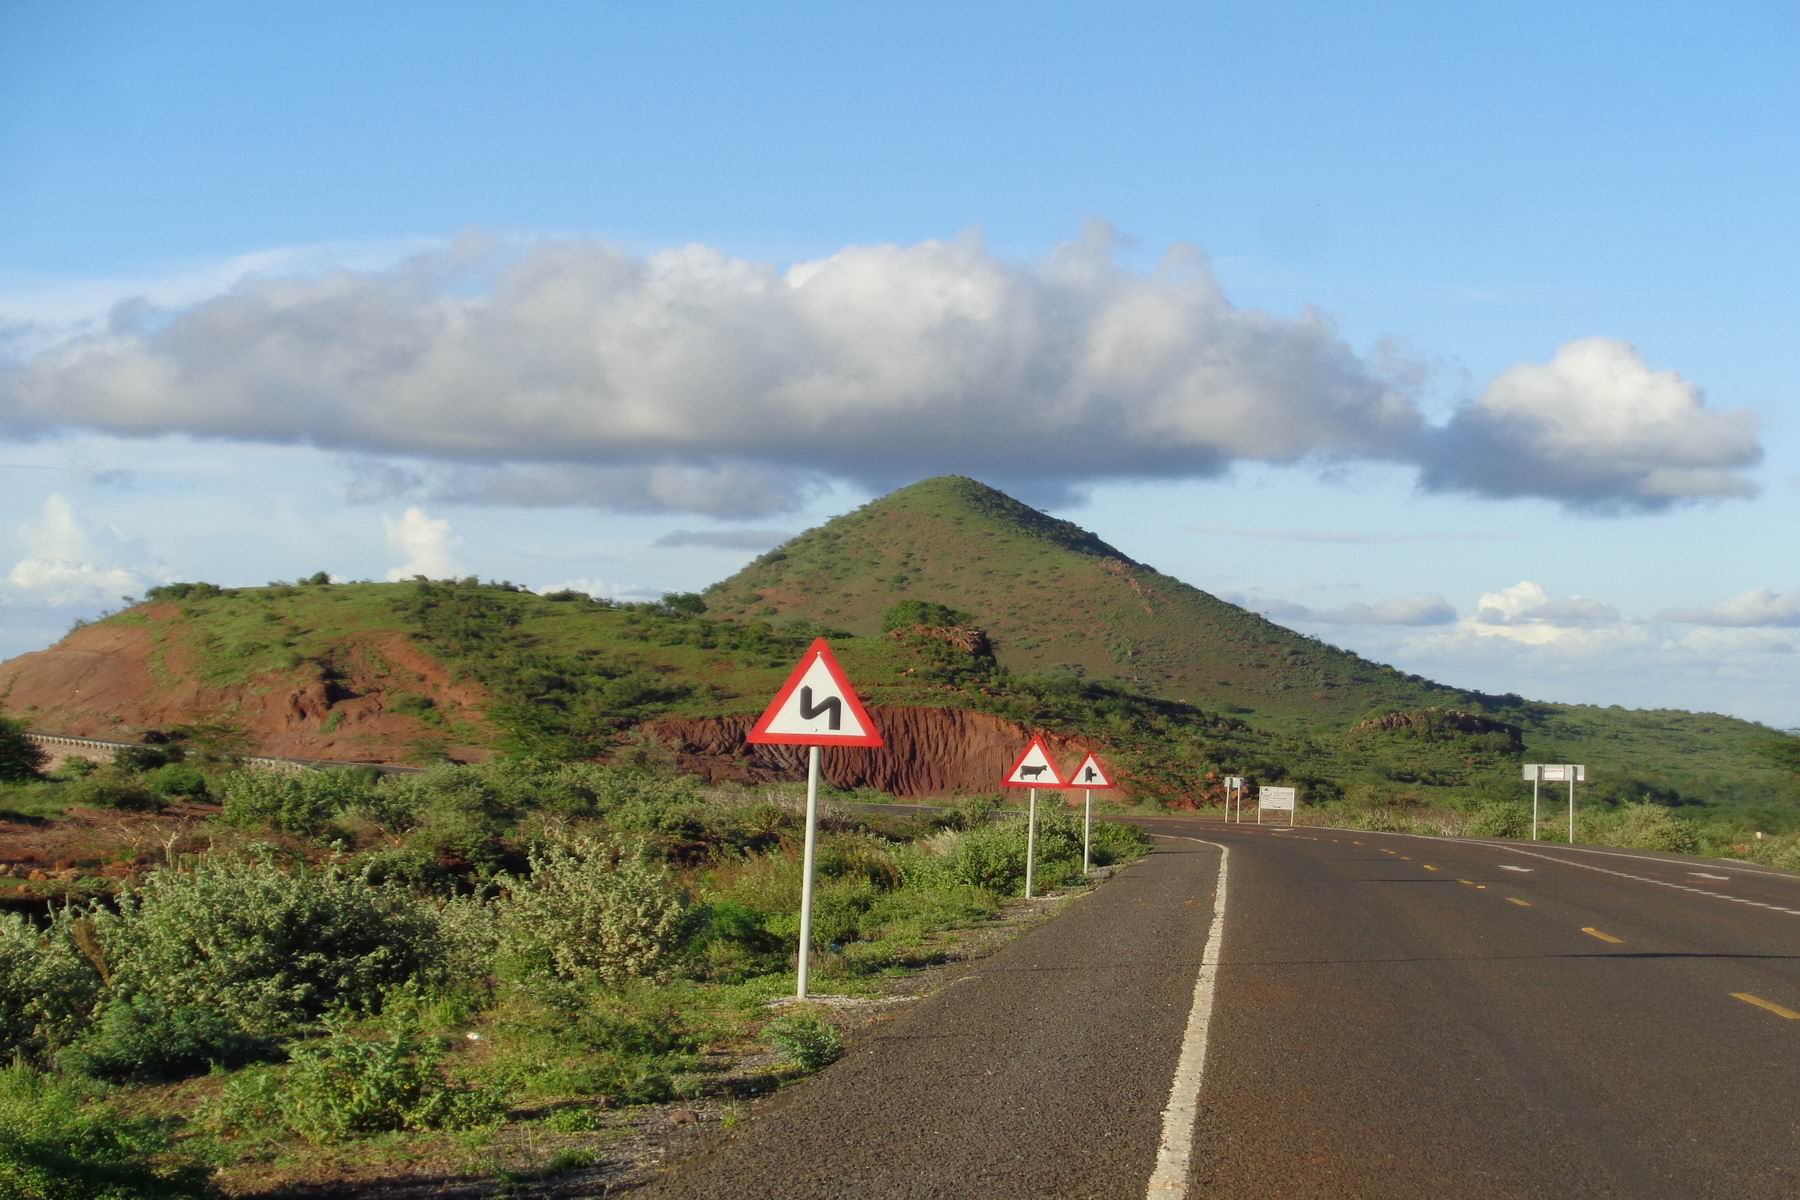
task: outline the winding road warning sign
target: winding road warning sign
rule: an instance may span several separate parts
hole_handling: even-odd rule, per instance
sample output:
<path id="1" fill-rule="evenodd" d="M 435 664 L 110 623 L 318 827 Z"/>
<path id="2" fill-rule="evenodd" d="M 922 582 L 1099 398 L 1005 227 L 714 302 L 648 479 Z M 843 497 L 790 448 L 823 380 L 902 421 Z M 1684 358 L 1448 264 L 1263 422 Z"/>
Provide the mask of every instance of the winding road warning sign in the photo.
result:
<path id="1" fill-rule="evenodd" d="M 1034 736 L 1029 745 L 1002 781 L 1003 786 L 1058 788 L 1065 786 L 1039 737 Z"/>
<path id="2" fill-rule="evenodd" d="M 750 743 L 769 744 L 876 747 L 884 744 L 883 739 L 834 658 L 824 638 L 816 639 L 746 738 Z"/>

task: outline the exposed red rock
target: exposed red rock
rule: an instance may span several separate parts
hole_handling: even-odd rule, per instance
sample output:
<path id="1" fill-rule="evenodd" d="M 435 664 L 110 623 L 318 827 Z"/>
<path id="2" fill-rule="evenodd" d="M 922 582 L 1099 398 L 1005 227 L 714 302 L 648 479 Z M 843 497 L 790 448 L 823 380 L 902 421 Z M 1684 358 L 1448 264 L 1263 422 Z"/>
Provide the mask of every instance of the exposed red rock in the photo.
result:
<path id="1" fill-rule="evenodd" d="M 960 709 L 877 705 L 869 711 L 887 743 L 880 748 L 829 748 L 822 758 L 823 779 L 837 789 L 871 788 L 906 798 L 996 791 L 1000 780 L 1035 733 L 1039 733 L 1061 771 L 1072 771 L 1089 750 L 1104 754 L 1104 748 L 1089 739 L 1032 730 L 996 715 Z M 745 738 L 756 717 L 748 714 L 713 718 L 670 718 L 649 723 L 646 728 L 674 750 L 682 767 L 712 781 L 754 782 L 804 779 L 808 752 L 803 746 L 749 745 Z M 1123 801 L 1129 793 L 1130 782 L 1127 778 L 1109 796 Z"/>

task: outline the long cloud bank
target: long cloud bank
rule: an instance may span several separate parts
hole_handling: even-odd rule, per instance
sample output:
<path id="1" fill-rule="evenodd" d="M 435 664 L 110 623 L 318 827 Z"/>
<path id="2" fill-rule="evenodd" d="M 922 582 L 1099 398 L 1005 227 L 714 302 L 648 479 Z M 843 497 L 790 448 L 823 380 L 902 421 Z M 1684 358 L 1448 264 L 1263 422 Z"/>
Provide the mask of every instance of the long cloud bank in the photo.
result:
<path id="1" fill-rule="evenodd" d="M 794 507 L 833 477 L 877 488 L 951 471 L 1044 492 L 1043 483 L 1210 475 L 1238 462 L 1385 461 L 1417 468 L 1423 487 L 1498 496 L 1539 495 L 1579 508 L 1641 510 L 1754 490 L 1744 472 L 1761 458 L 1754 414 L 1710 409 L 1693 383 L 1647 365 L 1629 344 L 1595 337 L 1568 344 L 1549 363 L 1515 366 L 1440 427 L 1422 417 L 1414 370 L 1354 351 L 1319 313 L 1283 318 L 1231 304 L 1197 251 L 1177 246 L 1150 272 L 1121 266 L 1104 229 L 1032 263 L 1000 260 L 973 239 L 852 247 L 783 269 L 697 245 L 641 256 L 594 241 L 547 242 L 508 252 L 466 240 L 383 270 L 244 278 L 223 295 L 168 314 L 122 304 L 109 326 L 37 354 L 0 374 L 0 426 L 22 435 L 65 429 L 315 444 L 366 462 L 356 483 L 365 493 L 518 504 L 764 514 Z"/>

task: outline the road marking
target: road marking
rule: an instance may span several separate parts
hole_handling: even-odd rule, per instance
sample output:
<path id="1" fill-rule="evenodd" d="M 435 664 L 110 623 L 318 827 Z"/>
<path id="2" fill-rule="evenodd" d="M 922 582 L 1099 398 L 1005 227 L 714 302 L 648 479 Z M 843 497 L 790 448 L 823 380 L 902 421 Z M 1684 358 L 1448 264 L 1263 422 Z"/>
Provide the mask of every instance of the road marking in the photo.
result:
<path id="1" fill-rule="evenodd" d="M 1717 881 L 1721 881 L 1728 880 L 1731 876 L 1725 875 L 1712 874 L 1698 871 L 1689 871 L 1688 874 L 1699 878 Z"/>
<path id="2" fill-rule="evenodd" d="M 1536 869 L 1523 867 L 1512 865 L 1502 865 L 1500 869 L 1520 873 L 1531 873 Z"/>
<path id="3" fill-rule="evenodd" d="M 1510 896 L 1506 898 L 1508 902 L 1517 906 L 1530 908 L 1531 904 L 1527 901 L 1520 898 Z"/>
<path id="4" fill-rule="evenodd" d="M 1356 840 L 1352 840 L 1351 843 L 1353 845 L 1360 846 L 1364 843 Z"/>
<path id="5" fill-rule="evenodd" d="M 1458 882 L 1466 886 L 1474 886 L 1474 881 L 1467 879 L 1459 879 Z"/>
<path id="6" fill-rule="evenodd" d="M 1487 890 L 1487 884 L 1475 884 L 1477 890 Z"/>
<path id="7" fill-rule="evenodd" d="M 1766 1010 L 1788 1020 L 1800 1020 L 1800 1012 L 1796 1012 L 1783 1006 L 1749 993 L 1743 992 L 1733 992 L 1732 996 L 1741 1001 Z"/>
<path id="8" fill-rule="evenodd" d="M 1401 859 L 1404 861 L 1411 861 L 1411 856 L 1400 855 Z"/>
<path id="9" fill-rule="evenodd" d="M 1429 871 L 1435 872 L 1439 869 L 1431 864 L 1422 864 L 1424 868 Z"/>
<path id="10" fill-rule="evenodd" d="M 1593 927 L 1582 927 L 1581 931 L 1599 940 L 1612 944 L 1624 944 L 1624 940 L 1603 932 Z"/>
<path id="11" fill-rule="evenodd" d="M 1194 1132 L 1206 1058 L 1208 1030 L 1212 1014 L 1218 969 L 1222 954 L 1227 887 L 1228 850 L 1224 845 L 1195 838 L 1184 838 L 1220 849 L 1215 905 L 1194 990 L 1194 995 L 1168 1100 L 1163 1115 L 1157 1160 L 1147 1186 L 1147 1200 L 1164 1200 L 1169 1197 L 1185 1197 L 1193 1153 Z"/>

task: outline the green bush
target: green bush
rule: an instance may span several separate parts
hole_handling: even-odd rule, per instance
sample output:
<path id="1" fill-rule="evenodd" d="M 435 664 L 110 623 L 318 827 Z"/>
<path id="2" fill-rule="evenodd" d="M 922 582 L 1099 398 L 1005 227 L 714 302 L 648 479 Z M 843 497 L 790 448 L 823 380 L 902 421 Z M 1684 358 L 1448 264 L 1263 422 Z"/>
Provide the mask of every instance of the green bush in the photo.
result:
<path id="1" fill-rule="evenodd" d="M 1152 846 L 1150 836 L 1140 827 L 1113 821 L 1096 821 L 1092 826 L 1091 855 L 1094 865 L 1101 866 L 1134 860 L 1149 852 Z"/>
<path id="2" fill-rule="evenodd" d="M 271 1042 L 245 1034 L 229 1018 L 211 1008 L 194 1005 L 174 1007 L 154 997 L 140 995 L 113 999 L 90 1030 L 58 1057 L 58 1065 L 68 1071 L 111 1080 L 171 1080 L 202 1073 L 214 1064 L 231 1068 L 269 1055 L 274 1048 Z"/>
<path id="3" fill-rule="evenodd" d="M 333 1019 L 322 1039 L 290 1047 L 290 1064 L 281 1078 L 277 1101 L 283 1123 L 296 1134 L 315 1143 L 335 1142 L 381 1131 L 462 1128 L 489 1123 L 503 1115 L 504 1109 L 493 1094 L 448 1083 L 441 1068 L 445 1048 L 440 1041 L 422 1036 L 415 1028 L 402 1025 L 379 1037 L 357 1036 L 343 1021 Z"/>
<path id="4" fill-rule="evenodd" d="M 695 1026 L 696 998 L 681 985 L 655 986 L 639 982 L 615 988 L 569 989 L 553 1004 L 515 993 L 502 1005 L 494 1028 L 491 1082 L 517 1097 L 533 1100 L 595 1098 L 614 1103 L 652 1103 L 673 1097 L 676 1077 L 697 1068 L 707 1037 Z"/>
<path id="5" fill-rule="evenodd" d="M 528 986 L 544 982 L 617 984 L 632 978 L 658 978 L 666 975 L 688 931 L 689 897 L 665 868 L 649 860 L 640 849 L 630 851 L 596 839 L 570 835 L 551 840 L 530 855 L 530 878 L 506 880 L 507 893 L 498 903 L 499 964 L 505 977 Z"/>
<path id="6" fill-rule="evenodd" d="M 206 857 L 187 870 L 163 870 L 120 892 L 115 913 L 96 907 L 92 916 L 116 993 L 152 997 L 173 1008 L 200 1005 L 228 1015 L 247 1033 L 280 1037 L 332 1007 L 374 1008 L 384 986 L 402 981 L 436 964 L 436 928 L 431 912 L 403 895 L 378 889 L 337 869 L 283 871 L 270 862 Z"/>
<path id="7" fill-rule="evenodd" d="M 205 775 L 197 768 L 185 763 L 168 763 L 146 774 L 145 781 L 151 791 L 166 801 L 176 798 L 203 798 L 209 793 Z"/>
<path id="8" fill-rule="evenodd" d="M 765 1039 L 798 1067 L 809 1072 L 821 1069 L 841 1056 L 843 1051 L 841 1035 L 835 1025 L 815 1013 L 805 1012 L 778 1017 L 764 1028 Z"/>
<path id="9" fill-rule="evenodd" d="M 1700 846 L 1698 830 L 1691 822 L 1660 806 L 1652 804 L 1630 804 L 1622 808 L 1599 828 L 1599 839 L 1605 844 L 1627 848 L 1689 854 L 1698 853 Z"/>
<path id="10" fill-rule="evenodd" d="M 1471 812 L 1464 826 L 1464 834 L 1473 837 L 1510 838 L 1529 838 L 1531 833 L 1531 818 L 1529 810 L 1520 803 L 1490 802 L 1481 805 Z"/>
<path id="11" fill-rule="evenodd" d="M 0 1068 L 0 1195 L 9 1200 L 156 1200 L 208 1196 L 203 1169 L 194 1166 L 157 1168 L 150 1157 L 168 1148 L 168 1136 L 151 1121 L 120 1118 L 101 1105 L 87 1100 L 78 1084 L 17 1066 Z"/>
<path id="12" fill-rule="evenodd" d="M 1013 827 L 1010 823 L 968 830 L 960 835 L 952 845 L 946 858 L 946 874 L 957 882 L 999 894 L 1011 893 L 1023 886 L 1026 847 L 1023 824 Z"/>
<path id="13" fill-rule="evenodd" d="M 130 811 L 160 811 L 165 805 L 165 800 L 149 786 L 143 776 L 122 771 L 116 768 L 103 768 L 66 785 L 72 803 L 93 807 Z"/>
<path id="14" fill-rule="evenodd" d="M 0 913 L 0 1061 L 19 1056 L 38 1060 L 73 1039 L 89 1016 L 103 985 L 100 975 L 75 943 L 75 917 L 66 909 L 57 911 L 47 930 L 40 930 L 17 913 Z"/>
<path id="15" fill-rule="evenodd" d="M 27 727 L 24 722 L 0 715 L 0 781 L 11 782 L 28 781 L 39 777 L 47 756 L 41 747 L 27 737 Z"/>
<path id="16" fill-rule="evenodd" d="M 289 771 L 242 769 L 226 774 L 221 784 L 225 821 L 245 827 L 263 826 L 303 836 L 319 834 L 333 818 L 365 801 L 375 786 L 367 773 L 359 770 Z"/>

